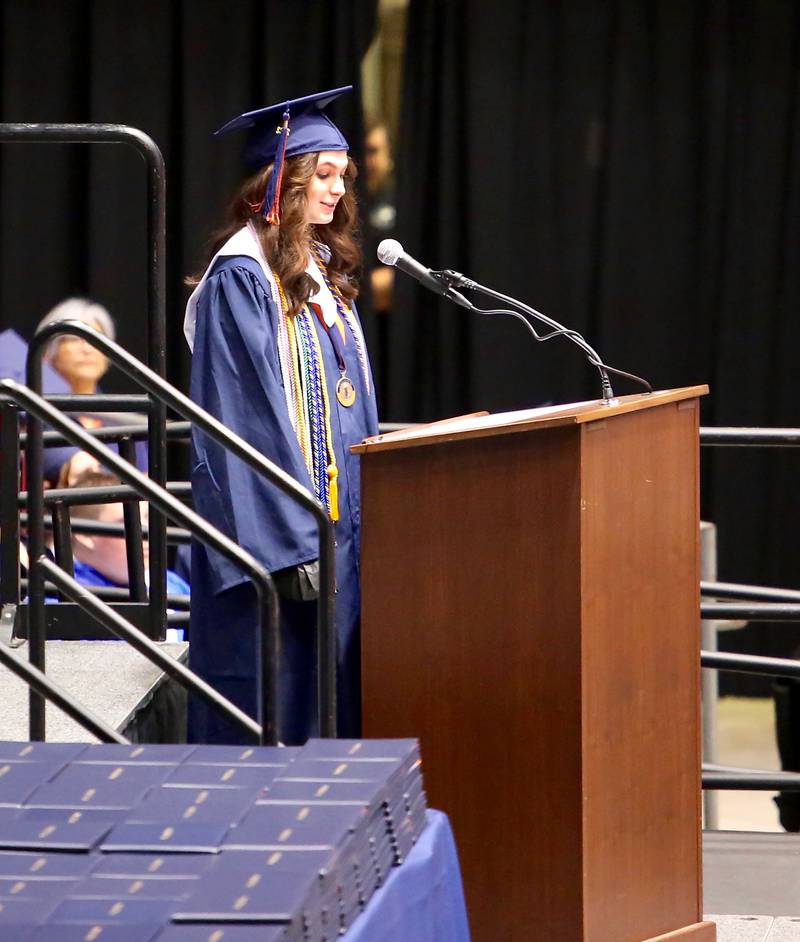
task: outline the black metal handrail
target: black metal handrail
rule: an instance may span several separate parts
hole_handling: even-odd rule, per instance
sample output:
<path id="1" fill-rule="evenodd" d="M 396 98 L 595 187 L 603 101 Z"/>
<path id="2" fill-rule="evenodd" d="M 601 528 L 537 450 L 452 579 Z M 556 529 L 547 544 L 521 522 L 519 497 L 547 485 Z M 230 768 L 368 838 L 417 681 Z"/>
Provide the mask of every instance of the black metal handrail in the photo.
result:
<path id="1" fill-rule="evenodd" d="M 778 602 L 800 602 L 800 590 L 735 583 L 708 581 L 700 581 L 701 596 L 712 596 L 718 598 L 731 598 L 757 601 Z"/>
<path id="2" fill-rule="evenodd" d="M 147 168 L 147 242 L 148 246 L 147 297 L 147 355 L 150 366 L 161 376 L 165 376 L 166 360 L 166 267 L 165 263 L 166 191 L 166 176 L 163 157 L 156 143 L 141 130 L 127 126 L 110 124 L 38 124 L 0 124 L 0 141 L 22 143 L 118 143 L 133 147 L 143 159 Z M 150 622 L 152 635 L 159 633 L 166 604 L 165 570 L 167 562 L 166 521 L 158 512 L 154 512 L 151 521 L 152 534 L 150 543 Z M 148 469 L 151 479 L 161 486 L 166 481 L 166 438 L 164 428 L 167 409 L 154 397 L 149 404 L 148 455 Z M 33 391 L 42 392 L 37 385 Z"/>
<path id="3" fill-rule="evenodd" d="M 800 773 L 792 772 L 766 771 L 708 764 L 702 764 L 702 788 L 712 790 L 800 791 Z"/>
<path id="4" fill-rule="evenodd" d="M 794 428 L 735 427 L 700 427 L 700 442 L 701 446 L 722 447 L 795 447 L 800 446 L 800 428 Z"/>
<path id="5" fill-rule="evenodd" d="M 3 537 L 0 541 L 0 605 L 11 604 L 18 604 L 20 596 L 19 578 L 20 574 L 19 557 L 20 524 L 18 511 L 13 500 L 0 500 L 0 533 Z M 19 432 L 19 411 L 15 404 L 6 398 L 0 397 L 0 486 L 4 481 L 9 493 L 14 493 L 18 487 L 20 463 Z"/>
<path id="6" fill-rule="evenodd" d="M 148 427 L 146 423 L 141 424 L 129 424 L 114 426 L 106 426 L 95 429 L 87 429 L 95 438 L 101 441 L 115 441 L 121 437 L 127 437 L 135 441 L 143 441 L 148 439 Z M 166 436 L 168 440 L 179 440 L 189 439 L 191 434 L 191 422 L 167 421 Z M 44 448 L 67 445 L 66 439 L 57 432 L 49 430 L 43 433 Z M 20 435 L 20 445 L 24 447 L 27 436 L 23 431 Z"/>
<path id="7" fill-rule="evenodd" d="M 123 586 L 83 585 L 87 590 L 99 598 L 109 601 L 117 601 L 124 602 L 129 600 L 129 589 Z M 167 601 L 170 609 L 184 610 L 188 612 L 190 605 L 191 595 L 167 593 Z M 45 589 L 47 595 L 58 592 L 57 586 L 52 583 L 45 582 Z M 27 588 L 27 578 L 21 578 L 21 586 L 24 592 Z"/>
<path id="8" fill-rule="evenodd" d="M 124 524 L 99 521 L 86 518 L 74 517 L 71 521 L 72 532 L 88 535 L 111 536 L 125 538 L 125 529 Z M 168 543 L 178 545 L 188 545 L 191 541 L 191 535 L 189 531 L 183 528 L 167 526 L 167 537 Z M 27 514 L 22 512 L 19 516 L 19 522 L 22 527 L 27 526 Z M 44 526 L 46 531 L 53 531 L 52 521 L 45 519 Z M 146 540 L 149 535 L 148 526 L 142 525 L 142 536 Z"/>
<path id="9" fill-rule="evenodd" d="M 75 488 L 52 488 L 44 492 L 43 499 L 45 506 L 60 503 L 67 505 L 77 505 L 111 503 L 131 501 L 138 501 L 142 499 L 136 488 L 123 484 L 104 486 Z M 191 485 L 187 482 L 170 482 L 163 486 L 169 494 L 178 498 L 191 498 Z M 18 504 L 20 508 L 27 506 L 30 494 L 26 491 L 20 491 L 18 497 Z"/>
<path id="10" fill-rule="evenodd" d="M 121 621 L 135 639 L 135 646 L 148 656 L 150 640 L 59 569 L 44 554 L 44 496 L 41 472 L 42 451 L 41 440 L 33 431 L 45 420 L 136 489 L 164 514 L 178 520 L 197 537 L 240 566 L 252 579 L 258 598 L 262 697 L 260 726 L 193 674 L 192 689 L 211 702 L 229 718 L 269 744 L 277 743 L 276 707 L 278 635 L 278 599 L 270 574 L 248 553 L 169 493 L 89 434 L 76 422 L 68 418 L 30 389 L 9 379 L 0 380 L 0 390 L 27 412 L 31 429 L 26 451 L 30 476 L 28 545 L 29 549 L 29 619 L 28 632 L 29 658 L 33 666 L 45 672 L 44 572 L 66 593 L 79 595 L 81 602 L 112 630 L 119 629 Z M 30 740 L 43 740 L 45 736 L 44 698 L 36 688 L 30 690 Z"/>
<path id="11" fill-rule="evenodd" d="M 134 412 L 147 413 L 153 408 L 153 399 L 146 394 L 116 393 L 108 393 L 96 392 L 91 394 L 61 393 L 50 393 L 44 394 L 44 398 L 53 405 L 58 406 L 63 412 L 81 414 L 119 413 Z"/>
<path id="12" fill-rule="evenodd" d="M 791 659 L 723 652 L 701 650 L 701 667 L 723 670 L 739 673 L 746 673 L 789 678 L 800 678 L 800 661 Z"/>
<path id="13" fill-rule="evenodd" d="M 63 321 L 46 326 L 35 334 L 29 346 L 26 367 L 27 385 L 37 392 L 41 389 L 41 352 L 45 344 L 55 336 L 64 333 L 80 336 L 105 354 L 108 359 L 154 397 L 219 443 L 311 514 L 317 526 L 319 537 L 320 584 L 317 611 L 317 692 L 320 736 L 335 737 L 337 729 L 336 706 L 336 640 L 334 610 L 335 558 L 333 526 L 324 507 L 307 489 L 245 441 L 110 339 L 82 322 Z M 35 421 L 30 424 L 27 454 L 41 452 L 41 422 Z M 29 474 L 41 474 L 41 453 L 36 468 L 28 458 Z"/>
<path id="14" fill-rule="evenodd" d="M 702 619 L 759 621 L 774 622 L 800 622 L 800 604 L 792 603 L 769 602 L 758 604 L 751 602 L 703 602 L 700 607 Z"/>
<path id="15" fill-rule="evenodd" d="M 800 591 L 728 583 L 701 582 L 701 595 L 719 598 L 744 600 L 738 604 L 725 601 L 701 602 L 701 616 L 706 619 L 787 622 L 800 622 Z M 773 447 L 794 448 L 800 446 L 800 428 L 728 427 L 700 427 L 700 445 L 706 447 Z M 736 672 L 800 679 L 800 662 L 788 659 L 729 653 L 701 651 L 701 667 Z M 759 772 L 751 770 L 722 769 L 706 770 L 704 766 L 703 787 L 710 789 L 752 789 L 800 791 L 800 774 Z"/>
<path id="16" fill-rule="evenodd" d="M 93 123 L 1 123 L 0 128 L 0 143 L 69 143 L 82 144 L 101 143 L 122 144 L 135 148 L 147 165 L 147 238 L 148 248 L 147 293 L 148 324 L 147 335 L 149 365 L 161 376 L 165 375 L 166 353 L 166 267 L 165 263 L 166 193 L 166 175 L 163 155 L 151 137 L 139 129 L 125 125 Z"/>
<path id="17" fill-rule="evenodd" d="M 0 127 L 0 143 L 50 144 L 54 143 L 95 144 L 123 144 L 136 150 L 145 162 L 147 173 L 147 353 L 149 366 L 162 378 L 166 372 L 166 175 L 163 155 L 154 140 L 142 130 L 125 125 L 93 123 L 2 123 Z M 150 597 L 151 631 L 155 636 L 157 619 L 162 618 L 166 607 L 166 581 L 167 549 L 165 532 L 166 522 L 160 513 L 154 512 L 150 521 L 152 532 L 150 543 Z M 166 406 L 155 396 L 149 407 L 148 468 L 150 477 L 156 484 L 163 485 L 166 479 Z M 41 393 L 41 384 L 32 384 L 29 375 L 26 383 L 37 393 Z"/>

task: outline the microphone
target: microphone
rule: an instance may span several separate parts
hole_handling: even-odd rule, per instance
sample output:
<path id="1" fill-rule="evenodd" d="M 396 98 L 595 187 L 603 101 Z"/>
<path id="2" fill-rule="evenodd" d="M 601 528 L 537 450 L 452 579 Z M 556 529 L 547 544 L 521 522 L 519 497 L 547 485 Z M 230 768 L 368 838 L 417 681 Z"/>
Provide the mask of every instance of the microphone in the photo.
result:
<path id="1" fill-rule="evenodd" d="M 405 252 L 400 242 L 393 239 L 385 239 L 379 244 L 377 252 L 378 259 L 384 264 L 396 267 L 412 277 L 429 290 L 436 294 L 445 296 L 463 306 L 468 306 L 468 302 L 457 292 L 434 276 L 431 271 Z"/>

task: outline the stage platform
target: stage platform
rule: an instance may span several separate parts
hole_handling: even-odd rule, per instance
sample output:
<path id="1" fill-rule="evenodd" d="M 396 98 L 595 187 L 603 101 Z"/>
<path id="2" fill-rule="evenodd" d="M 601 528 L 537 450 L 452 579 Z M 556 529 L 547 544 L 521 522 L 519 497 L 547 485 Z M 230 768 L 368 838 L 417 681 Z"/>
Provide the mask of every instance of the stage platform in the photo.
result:
<path id="1" fill-rule="evenodd" d="M 704 905 L 707 918 L 718 923 L 718 942 L 800 942 L 800 835 L 783 833 L 719 832 L 707 831 L 703 837 Z"/>
<path id="2" fill-rule="evenodd" d="M 717 925 L 717 942 L 798 942 L 800 938 L 800 918 L 759 916 L 726 916 L 705 916 L 707 920 L 714 921 Z"/>
<path id="3" fill-rule="evenodd" d="M 185 720 L 180 717 L 183 691 L 157 667 L 128 645 L 117 641 L 48 641 L 46 648 L 46 672 L 50 679 L 73 695 L 95 714 L 133 741 L 178 741 L 185 732 Z M 0 741 L 23 741 L 28 739 L 28 686 L 5 668 L 0 665 L 0 689 L 3 695 L 3 709 L 0 713 Z M 93 742 L 94 737 L 52 704 L 47 704 L 47 740 L 54 742 Z M 188 643 L 163 643 L 161 648 L 173 657 L 185 661 L 188 656 Z M 26 643 L 15 649 L 16 656 L 27 660 L 28 651 Z M 150 736 L 142 734 L 145 727 Z"/>

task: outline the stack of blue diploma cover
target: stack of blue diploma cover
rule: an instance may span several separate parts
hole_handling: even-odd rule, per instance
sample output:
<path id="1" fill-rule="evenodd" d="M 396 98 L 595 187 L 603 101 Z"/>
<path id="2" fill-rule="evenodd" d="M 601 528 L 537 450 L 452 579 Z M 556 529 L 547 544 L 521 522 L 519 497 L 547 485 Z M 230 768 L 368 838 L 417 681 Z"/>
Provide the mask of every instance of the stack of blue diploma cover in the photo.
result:
<path id="1" fill-rule="evenodd" d="M 329 942 L 345 932 L 394 867 L 402 864 L 425 826 L 426 803 L 417 741 L 408 740 L 312 740 L 300 748 L 262 747 L 0 743 L 0 939 L 33 942 Z"/>

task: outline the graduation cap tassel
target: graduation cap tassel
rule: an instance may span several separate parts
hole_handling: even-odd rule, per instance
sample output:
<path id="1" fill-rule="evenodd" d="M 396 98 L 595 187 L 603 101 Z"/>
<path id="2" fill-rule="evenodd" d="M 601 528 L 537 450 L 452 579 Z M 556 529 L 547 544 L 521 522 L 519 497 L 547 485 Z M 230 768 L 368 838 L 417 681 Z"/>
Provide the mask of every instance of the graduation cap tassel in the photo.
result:
<path id="1" fill-rule="evenodd" d="M 280 221 L 280 201 L 282 177 L 289 134 L 289 121 L 290 115 L 288 109 L 283 114 L 282 124 L 276 129 L 276 133 L 281 134 L 281 140 L 278 147 L 273 167 L 273 171 L 268 185 L 261 211 L 269 224 L 278 225 Z"/>

